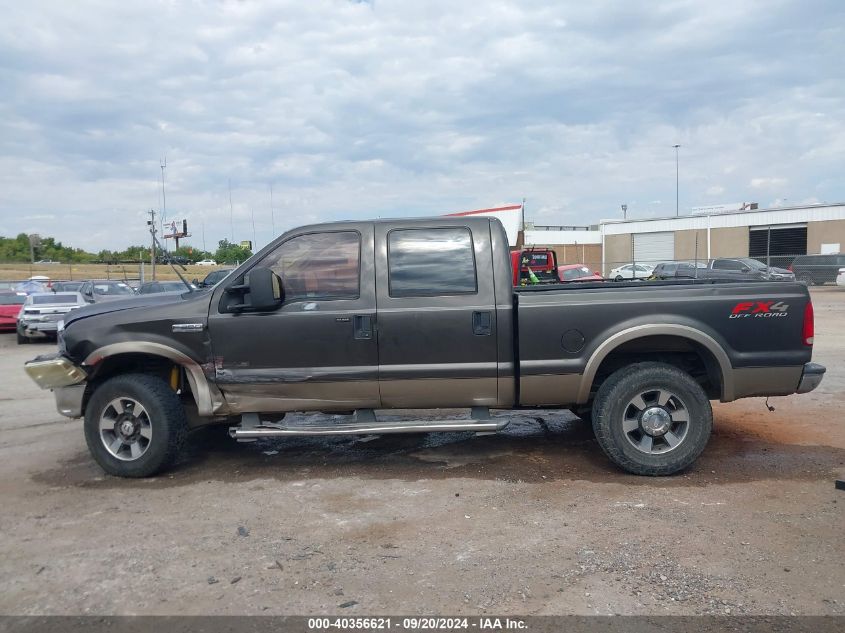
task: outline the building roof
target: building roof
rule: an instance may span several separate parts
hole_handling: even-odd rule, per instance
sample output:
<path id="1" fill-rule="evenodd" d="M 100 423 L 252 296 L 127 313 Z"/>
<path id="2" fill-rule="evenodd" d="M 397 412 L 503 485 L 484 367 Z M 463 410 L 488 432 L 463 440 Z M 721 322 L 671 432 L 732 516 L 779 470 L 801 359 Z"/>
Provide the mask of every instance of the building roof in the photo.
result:
<path id="1" fill-rule="evenodd" d="M 845 202 L 835 204 L 820 204 L 748 210 L 740 210 L 654 218 L 620 219 L 606 219 L 600 221 L 600 229 L 605 235 L 714 228 L 749 226 L 762 226 L 778 224 L 797 224 L 811 222 L 838 220 L 845 220 Z"/>

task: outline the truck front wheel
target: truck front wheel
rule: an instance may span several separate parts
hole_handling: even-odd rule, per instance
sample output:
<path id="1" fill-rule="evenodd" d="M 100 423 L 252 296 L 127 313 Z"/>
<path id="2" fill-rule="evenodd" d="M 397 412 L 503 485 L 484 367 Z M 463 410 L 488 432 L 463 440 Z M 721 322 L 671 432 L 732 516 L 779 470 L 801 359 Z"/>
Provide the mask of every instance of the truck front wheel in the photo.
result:
<path id="1" fill-rule="evenodd" d="M 135 478 L 152 476 L 170 467 L 175 461 L 186 437 L 188 428 L 185 412 L 178 396 L 162 378 L 146 374 L 124 374 L 110 378 L 97 387 L 86 406 L 84 428 L 87 445 L 93 457 L 103 470 L 112 475 Z"/>
<path id="2" fill-rule="evenodd" d="M 675 474 L 693 463 L 705 448 L 712 429 L 712 410 L 705 391 L 690 375 L 669 364 L 654 362 L 642 362 L 623 368 L 608 377 L 598 390 L 593 407 L 593 427 L 598 443 L 612 461 L 625 470 L 634 474 L 655 476 Z"/>

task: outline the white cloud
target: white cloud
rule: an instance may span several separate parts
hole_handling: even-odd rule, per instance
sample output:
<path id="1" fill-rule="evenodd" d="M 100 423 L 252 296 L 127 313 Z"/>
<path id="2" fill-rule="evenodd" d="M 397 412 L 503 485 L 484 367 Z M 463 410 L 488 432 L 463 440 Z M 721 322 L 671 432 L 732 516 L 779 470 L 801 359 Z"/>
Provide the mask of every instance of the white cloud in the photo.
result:
<path id="1" fill-rule="evenodd" d="M 787 182 L 785 178 L 771 177 L 757 177 L 750 180 L 750 186 L 755 189 L 764 189 L 769 190 L 782 188 Z"/>
<path id="2" fill-rule="evenodd" d="M 845 97 L 839 61 L 845 56 L 842 3 L 819 1 L 812 10 L 782 0 L 746 2 L 677 0 L 635 7 L 613 2 L 530 4 L 505 1 L 479 8 L 474 3 L 316 0 L 306 3 L 111 3 L 103 1 L 69 3 L 27 2 L 8 6 L 0 30 L 0 234 L 34 230 L 91 249 L 145 242 L 144 211 L 160 205 L 159 158 L 167 155 L 167 213 L 190 219 L 197 237 L 204 222 L 207 245 L 231 234 L 227 182 L 232 182 L 236 239 L 252 237 L 251 216 L 255 214 L 259 244 L 270 239 L 269 185 L 273 183 L 277 231 L 305 221 L 440 213 L 528 199 L 528 218 L 550 224 L 586 224 L 618 215 L 620 203 L 629 204 L 629 218 L 675 209 L 674 143 L 680 143 L 680 207 L 752 198 L 757 196 L 845 200 L 840 170 L 845 160 Z M 636 204 L 635 200 L 672 200 L 664 204 Z"/>

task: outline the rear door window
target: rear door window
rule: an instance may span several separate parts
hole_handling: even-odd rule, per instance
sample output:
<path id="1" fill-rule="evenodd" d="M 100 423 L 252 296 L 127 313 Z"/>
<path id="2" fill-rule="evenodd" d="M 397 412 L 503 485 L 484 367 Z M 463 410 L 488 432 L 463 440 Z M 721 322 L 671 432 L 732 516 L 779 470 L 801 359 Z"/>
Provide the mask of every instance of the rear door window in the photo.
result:
<path id="1" fill-rule="evenodd" d="M 476 267 L 471 233 L 467 227 L 453 228 L 400 229 L 388 232 L 388 267 L 389 293 L 391 297 L 434 296 L 477 293 Z"/>

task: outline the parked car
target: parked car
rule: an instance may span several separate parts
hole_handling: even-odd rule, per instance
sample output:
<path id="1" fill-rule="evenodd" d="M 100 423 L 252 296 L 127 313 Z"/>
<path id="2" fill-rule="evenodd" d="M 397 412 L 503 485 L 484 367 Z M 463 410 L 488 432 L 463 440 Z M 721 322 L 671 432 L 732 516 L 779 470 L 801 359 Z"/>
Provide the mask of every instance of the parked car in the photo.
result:
<path id="1" fill-rule="evenodd" d="M 59 281 L 53 282 L 51 288 L 53 292 L 79 292 L 85 282 L 80 280 L 78 281 Z"/>
<path id="2" fill-rule="evenodd" d="M 36 260 L 35 264 L 45 264 L 49 265 L 60 264 L 60 263 L 61 262 L 48 259 L 45 259 L 37 261 Z"/>
<path id="3" fill-rule="evenodd" d="M 558 277 L 561 282 L 582 281 L 600 281 L 604 278 L 598 273 L 593 271 L 588 267 L 583 264 L 570 264 L 558 266 Z"/>
<path id="4" fill-rule="evenodd" d="M 0 293 L 0 330 L 7 331 L 16 330 L 18 316 L 26 300 L 26 296 L 10 290 L 2 290 Z"/>
<path id="5" fill-rule="evenodd" d="M 81 294 L 77 292 L 57 293 L 48 292 L 31 294 L 27 297 L 19 314 L 16 327 L 17 331 L 17 344 L 29 343 L 31 339 L 57 336 L 58 323 L 70 312 L 86 305 L 85 301 Z"/>
<path id="6" fill-rule="evenodd" d="M 642 280 L 650 277 L 655 267 L 648 264 L 633 263 L 620 266 L 611 270 L 608 278 L 617 281 L 622 281 L 628 279 L 638 279 Z"/>
<path id="7" fill-rule="evenodd" d="M 28 294 L 45 292 L 50 290 L 51 286 L 51 281 L 48 276 L 40 275 L 35 275 L 20 283 L 16 286 L 16 290 Z"/>
<path id="8" fill-rule="evenodd" d="M 800 255 L 793 260 L 790 269 L 794 274 L 796 279 L 809 285 L 821 285 L 836 281 L 840 269 L 845 266 L 845 254 L 808 255 Z"/>
<path id="9" fill-rule="evenodd" d="M 794 281 L 797 277 L 789 270 L 777 267 L 770 267 L 756 259 L 748 257 L 746 258 L 718 258 L 711 260 L 708 267 L 714 270 L 729 271 L 736 271 L 746 273 L 753 271 L 761 273 L 768 279 L 775 281 Z"/>
<path id="10" fill-rule="evenodd" d="M 172 293 L 183 293 L 189 290 L 182 281 L 153 281 L 151 282 L 146 282 L 139 287 L 138 294 L 149 294 Z M 191 284 L 191 289 L 197 289 L 197 285 Z"/>
<path id="11" fill-rule="evenodd" d="M 187 265 L 191 263 L 187 257 L 179 255 L 175 255 L 167 253 L 160 253 L 156 258 L 158 264 L 167 265 L 171 263 L 179 265 Z"/>
<path id="12" fill-rule="evenodd" d="M 575 283 L 513 287 L 507 233 L 496 218 L 469 217 L 343 222 L 305 226 L 287 232 L 245 262 L 208 292 L 140 296 L 135 301 L 91 306 L 66 317 L 57 353 L 27 362 L 24 369 L 41 388 L 52 389 L 61 415 L 84 418 L 83 428 L 92 457 L 107 473 L 127 477 L 151 476 L 173 464 L 190 428 L 226 423 L 233 439 L 274 437 L 446 431 L 494 432 L 507 426 L 509 416 L 490 416 L 490 409 L 549 408 L 590 409 L 597 443 L 617 466 L 637 475 L 669 475 L 690 466 L 705 448 L 713 426 L 710 401 L 803 393 L 818 387 L 826 368 L 812 362 L 813 314 L 808 287 L 797 283 L 739 284 L 728 282 L 605 284 L 586 292 Z M 472 417 L 377 420 L 374 409 L 467 408 Z M 287 411 L 356 412 L 345 420 L 337 416 L 321 424 L 282 419 Z"/>
<path id="13" fill-rule="evenodd" d="M 116 280 L 86 280 L 81 287 L 79 291 L 88 303 L 97 303 L 128 298 L 136 295 L 134 289 L 124 282 Z"/>
<path id="14" fill-rule="evenodd" d="M 222 268 L 211 272 L 201 281 L 195 279 L 191 282 L 199 288 L 208 288 L 212 287 L 229 275 L 234 268 Z"/>
<path id="15" fill-rule="evenodd" d="M 841 268 L 840 270 L 839 268 L 838 274 L 836 278 L 836 284 L 841 287 L 845 286 L 845 268 Z"/>
<path id="16" fill-rule="evenodd" d="M 652 273 L 651 279 L 659 280 L 678 279 L 724 280 L 731 281 L 757 281 L 766 279 L 766 275 L 762 271 L 749 269 L 745 271 L 739 270 L 714 269 L 708 268 L 704 262 L 665 262 L 657 265 Z"/>
<path id="17" fill-rule="evenodd" d="M 197 262 L 196 263 L 197 266 L 215 266 L 217 265 L 215 261 L 210 259 L 205 259 Z"/>

